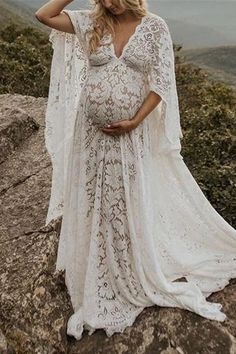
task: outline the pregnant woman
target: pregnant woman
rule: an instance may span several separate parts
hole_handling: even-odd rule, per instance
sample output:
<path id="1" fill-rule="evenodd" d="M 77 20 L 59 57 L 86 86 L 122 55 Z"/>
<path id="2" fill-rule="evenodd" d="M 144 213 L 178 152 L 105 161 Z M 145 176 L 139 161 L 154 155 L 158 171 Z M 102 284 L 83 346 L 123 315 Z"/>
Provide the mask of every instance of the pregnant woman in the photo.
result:
<path id="1" fill-rule="evenodd" d="M 74 311 L 67 324 L 67 334 L 80 339 L 85 328 L 91 334 L 98 328 L 103 328 L 108 336 L 121 331 L 132 324 L 145 307 L 156 305 L 186 309 L 211 320 L 224 321 L 226 316 L 221 310 L 223 305 L 205 300 L 209 295 L 224 288 L 236 274 L 236 230 L 221 217 L 206 198 L 184 162 L 180 153 L 182 136 L 175 77 L 173 45 L 168 27 L 163 18 L 148 11 L 144 0 L 94 0 L 92 9 L 73 11 L 63 9 L 72 1 L 64 0 L 52 0 L 37 11 L 36 16 L 41 22 L 52 28 L 50 36 L 54 51 L 51 70 L 51 78 L 46 118 L 45 138 L 53 166 L 51 197 L 46 223 L 62 218 L 56 266 L 56 270 L 65 270 L 65 278 Z"/>

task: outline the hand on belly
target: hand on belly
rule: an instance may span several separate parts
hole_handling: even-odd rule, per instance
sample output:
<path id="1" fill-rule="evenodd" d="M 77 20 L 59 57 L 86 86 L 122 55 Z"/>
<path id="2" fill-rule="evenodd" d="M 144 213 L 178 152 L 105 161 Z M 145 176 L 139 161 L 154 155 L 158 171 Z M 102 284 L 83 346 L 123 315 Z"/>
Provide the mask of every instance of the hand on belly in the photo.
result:
<path id="1" fill-rule="evenodd" d="M 137 122 L 131 119 L 125 119 L 121 120 L 112 122 L 104 127 L 100 129 L 105 133 L 109 135 L 115 136 L 124 134 L 128 132 L 129 132 L 137 127 Z"/>
<path id="2" fill-rule="evenodd" d="M 85 110 L 88 117 L 92 124 L 99 128 L 104 128 L 103 132 L 111 133 L 114 135 L 125 132 L 132 130 L 135 126 L 134 122 L 130 122 L 141 106 L 145 97 L 145 91 L 142 86 L 137 86 L 127 81 L 126 84 L 115 84 L 111 82 L 107 83 L 102 81 L 95 83 L 92 76 L 87 84 L 83 94 L 85 101 Z M 111 132 L 110 128 L 106 129 L 107 125 L 113 123 L 122 123 L 118 126 L 114 125 Z"/>

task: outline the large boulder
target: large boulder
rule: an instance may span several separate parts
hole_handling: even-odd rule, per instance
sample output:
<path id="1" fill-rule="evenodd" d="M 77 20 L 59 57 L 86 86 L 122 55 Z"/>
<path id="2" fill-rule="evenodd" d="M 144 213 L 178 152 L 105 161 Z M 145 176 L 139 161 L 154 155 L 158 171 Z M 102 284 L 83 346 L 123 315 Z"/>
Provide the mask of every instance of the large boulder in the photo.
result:
<path id="1" fill-rule="evenodd" d="M 24 141 L 36 130 L 40 127 L 38 125 L 34 120 L 34 119 L 23 110 L 16 107 L 9 106 L 5 105 L 0 107 L 0 163 L 6 160 L 9 155 Z"/>

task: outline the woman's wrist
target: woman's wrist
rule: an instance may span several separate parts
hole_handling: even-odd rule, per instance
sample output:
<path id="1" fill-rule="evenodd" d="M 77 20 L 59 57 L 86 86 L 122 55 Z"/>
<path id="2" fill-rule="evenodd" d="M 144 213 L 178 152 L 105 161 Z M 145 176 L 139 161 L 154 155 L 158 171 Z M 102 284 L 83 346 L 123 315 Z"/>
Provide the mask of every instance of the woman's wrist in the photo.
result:
<path id="1" fill-rule="evenodd" d="M 135 127 L 136 127 L 142 122 L 143 118 L 139 115 L 136 114 L 131 120 L 134 126 Z"/>
<path id="2" fill-rule="evenodd" d="M 130 119 L 131 122 L 133 126 L 133 128 L 137 128 L 137 126 L 138 126 L 140 122 L 135 115 L 134 117 Z"/>

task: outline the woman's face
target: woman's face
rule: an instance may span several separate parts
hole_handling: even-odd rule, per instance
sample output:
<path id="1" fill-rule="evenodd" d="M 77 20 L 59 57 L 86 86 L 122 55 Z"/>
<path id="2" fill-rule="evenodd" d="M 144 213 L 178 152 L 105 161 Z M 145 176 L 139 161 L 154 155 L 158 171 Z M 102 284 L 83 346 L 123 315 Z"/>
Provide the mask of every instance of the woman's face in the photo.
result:
<path id="1" fill-rule="evenodd" d="M 119 4 L 118 0 L 101 0 L 103 6 L 107 8 L 112 14 L 117 15 L 121 14 L 125 12 L 125 8 L 121 7 Z"/>

